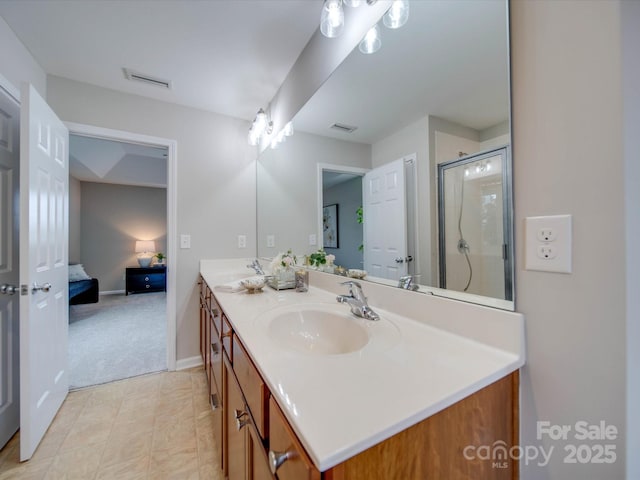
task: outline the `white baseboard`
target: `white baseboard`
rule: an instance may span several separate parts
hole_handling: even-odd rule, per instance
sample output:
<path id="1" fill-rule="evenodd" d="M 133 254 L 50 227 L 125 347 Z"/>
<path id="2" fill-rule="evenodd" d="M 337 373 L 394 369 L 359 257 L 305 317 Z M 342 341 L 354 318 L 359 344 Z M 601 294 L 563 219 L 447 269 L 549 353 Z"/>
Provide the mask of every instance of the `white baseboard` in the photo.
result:
<path id="1" fill-rule="evenodd" d="M 99 295 L 113 295 L 124 294 L 125 292 L 125 290 L 115 290 L 111 291 L 101 291 L 100 290 Z"/>
<path id="2" fill-rule="evenodd" d="M 195 356 L 183 359 L 177 360 L 176 365 L 176 370 L 183 370 L 200 366 L 203 364 L 201 356 L 197 355 L 199 356 Z"/>

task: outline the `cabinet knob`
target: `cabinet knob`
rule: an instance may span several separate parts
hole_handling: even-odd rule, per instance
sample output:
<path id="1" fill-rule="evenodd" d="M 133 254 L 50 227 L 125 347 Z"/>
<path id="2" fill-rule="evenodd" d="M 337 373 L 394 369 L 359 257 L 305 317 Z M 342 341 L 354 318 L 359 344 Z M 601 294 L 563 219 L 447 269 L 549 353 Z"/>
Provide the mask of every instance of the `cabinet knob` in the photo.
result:
<path id="1" fill-rule="evenodd" d="M 145 276 L 145 281 L 149 281 L 149 277 L 147 276 Z"/>
<path id="2" fill-rule="evenodd" d="M 290 452 L 275 452 L 272 450 L 270 450 L 268 455 L 269 459 L 269 463 L 271 474 L 275 474 L 280 466 L 287 460 L 292 456 Z"/>
<path id="3" fill-rule="evenodd" d="M 235 415 L 236 425 L 238 431 L 239 431 L 245 426 L 249 423 L 249 418 L 247 412 L 235 409 L 234 411 Z"/>

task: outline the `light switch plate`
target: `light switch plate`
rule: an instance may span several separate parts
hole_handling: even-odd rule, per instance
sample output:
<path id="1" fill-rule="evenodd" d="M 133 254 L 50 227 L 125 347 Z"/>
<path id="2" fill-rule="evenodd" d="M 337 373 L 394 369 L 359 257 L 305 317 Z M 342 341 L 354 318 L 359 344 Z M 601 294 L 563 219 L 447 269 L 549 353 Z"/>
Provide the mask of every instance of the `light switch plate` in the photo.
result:
<path id="1" fill-rule="evenodd" d="M 183 249 L 187 249 L 191 248 L 191 236 L 187 234 L 181 234 L 180 237 L 180 248 Z"/>
<path id="2" fill-rule="evenodd" d="M 317 238 L 316 234 L 310 234 L 309 237 L 309 245 L 316 245 L 317 243 Z"/>
<path id="3" fill-rule="evenodd" d="M 247 239 L 246 235 L 238 235 L 238 248 L 246 248 L 247 243 Z"/>
<path id="4" fill-rule="evenodd" d="M 572 273 L 572 219 L 571 215 L 527 217 L 525 221 L 525 269 L 529 270 L 562 273 Z"/>
<path id="5" fill-rule="evenodd" d="M 266 239 L 267 241 L 267 247 L 271 248 L 275 247 L 275 235 L 267 235 Z"/>

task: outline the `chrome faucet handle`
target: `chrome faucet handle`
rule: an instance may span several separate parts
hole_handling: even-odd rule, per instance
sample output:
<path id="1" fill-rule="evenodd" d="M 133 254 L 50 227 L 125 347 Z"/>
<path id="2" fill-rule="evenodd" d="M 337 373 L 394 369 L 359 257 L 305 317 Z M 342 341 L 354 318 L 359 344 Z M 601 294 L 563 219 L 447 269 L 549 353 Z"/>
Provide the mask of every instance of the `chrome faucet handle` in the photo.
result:
<path id="1" fill-rule="evenodd" d="M 359 282 L 352 280 L 347 281 L 339 283 L 349 287 L 349 293 L 351 296 L 360 300 L 366 300 L 363 293 L 361 284 Z"/>

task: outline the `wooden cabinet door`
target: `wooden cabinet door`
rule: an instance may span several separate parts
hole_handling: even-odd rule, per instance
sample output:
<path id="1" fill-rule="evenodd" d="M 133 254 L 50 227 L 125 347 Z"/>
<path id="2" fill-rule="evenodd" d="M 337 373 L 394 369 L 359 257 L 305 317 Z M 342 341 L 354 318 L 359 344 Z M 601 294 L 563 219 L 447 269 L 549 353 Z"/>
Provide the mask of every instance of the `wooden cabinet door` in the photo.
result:
<path id="1" fill-rule="evenodd" d="M 320 480 L 321 476 L 319 471 L 315 468 L 306 453 L 304 449 L 297 439 L 295 435 L 277 404 L 272 397 L 269 403 L 269 436 L 270 454 L 281 455 L 286 454 L 287 458 L 280 466 L 275 474 L 279 480 Z"/>
<path id="2" fill-rule="evenodd" d="M 226 383 L 226 396 L 225 409 L 226 431 L 226 442 L 227 476 L 228 480 L 245 480 L 246 476 L 246 465 L 245 456 L 246 444 L 245 432 L 246 422 L 249 422 L 249 415 L 246 410 L 242 393 L 232 370 L 226 357 L 224 363 Z"/>
<path id="3" fill-rule="evenodd" d="M 247 441 L 247 464 L 248 480 L 273 480 L 274 478 L 270 471 L 267 454 L 262 444 L 259 434 L 253 424 L 247 426 L 248 430 Z"/>

